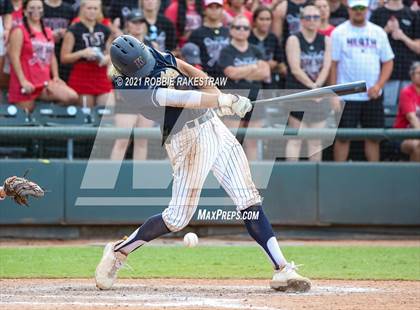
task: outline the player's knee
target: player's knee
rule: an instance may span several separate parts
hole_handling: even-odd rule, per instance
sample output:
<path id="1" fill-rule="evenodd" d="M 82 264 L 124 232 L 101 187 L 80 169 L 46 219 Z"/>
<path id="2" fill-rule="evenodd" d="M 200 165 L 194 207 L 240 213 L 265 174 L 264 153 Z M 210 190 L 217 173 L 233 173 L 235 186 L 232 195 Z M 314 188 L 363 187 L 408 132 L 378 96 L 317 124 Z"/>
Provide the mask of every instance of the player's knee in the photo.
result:
<path id="1" fill-rule="evenodd" d="M 188 219 L 180 218 L 173 216 L 174 213 L 166 211 L 169 209 L 165 209 L 163 213 L 162 214 L 163 219 L 166 225 L 171 232 L 175 232 L 180 231 L 188 225 L 189 221 Z"/>

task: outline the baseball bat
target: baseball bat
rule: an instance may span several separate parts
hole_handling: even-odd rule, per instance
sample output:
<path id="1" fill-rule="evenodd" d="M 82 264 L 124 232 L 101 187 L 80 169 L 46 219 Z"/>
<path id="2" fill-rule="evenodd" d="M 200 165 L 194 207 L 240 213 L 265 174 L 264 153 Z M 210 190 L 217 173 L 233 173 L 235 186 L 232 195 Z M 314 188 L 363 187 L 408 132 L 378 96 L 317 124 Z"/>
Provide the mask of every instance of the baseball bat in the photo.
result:
<path id="1" fill-rule="evenodd" d="M 335 95 L 340 96 L 351 94 L 359 93 L 367 91 L 366 82 L 364 81 L 358 81 L 356 82 L 346 83 L 328 86 L 320 88 L 305 91 L 293 94 L 265 99 L 258 100 L 251 102 L 254 104 L 259 104 L 276 103 L 292 101 L 310 99 L 316 98 L 316 97 L 335 94 Z"/>

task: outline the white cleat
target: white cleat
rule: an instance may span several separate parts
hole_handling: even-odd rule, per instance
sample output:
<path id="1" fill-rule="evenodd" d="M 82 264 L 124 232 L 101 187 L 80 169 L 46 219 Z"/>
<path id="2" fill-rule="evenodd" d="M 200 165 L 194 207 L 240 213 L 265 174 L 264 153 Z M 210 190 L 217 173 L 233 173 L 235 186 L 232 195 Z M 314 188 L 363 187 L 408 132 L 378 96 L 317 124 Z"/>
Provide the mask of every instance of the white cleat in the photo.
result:
<path id="1" fill-rule="evenodd" d="M 96 287 L 102 290 L 110 289 L 116 280 L 118 271 L 122 268 L 127 258 L 127 256 L 119 252 L 114 252 L 114 247 L 117 242 L 109 242 L 105 246 L 101 260 L 97 266 L 95 274 Z"/>
<path id="2" fill-rule="evenodd" d="M 301 276 L 295 271 L 299 268 L 292 262 L 287 264 L 283 269 L 275 271 L 272 279 L 270 282 L 270 287 L 275 290 L 279 291 L 290 292 L 305 292 L 309 291 L 311 287 L 311 283 L 309 279 Z"/>

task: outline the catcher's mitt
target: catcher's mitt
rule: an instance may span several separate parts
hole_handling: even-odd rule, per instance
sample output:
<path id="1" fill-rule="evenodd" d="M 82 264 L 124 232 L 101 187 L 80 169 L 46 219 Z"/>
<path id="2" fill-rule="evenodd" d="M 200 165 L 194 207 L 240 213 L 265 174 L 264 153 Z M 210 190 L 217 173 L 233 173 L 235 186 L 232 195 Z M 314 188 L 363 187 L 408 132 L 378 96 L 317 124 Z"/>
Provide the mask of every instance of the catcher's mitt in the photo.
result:
<path id="1" fill-rule="evenodd" d="M 3 189 L 6 195 L 13 198 L 17 204 L 22 205 L 28 206 L 28 196 L 40 197 L 44 196 L 44 190 L 37 184 L 22 177 L 13 176 L 6 179 L 3 185 Z"/>

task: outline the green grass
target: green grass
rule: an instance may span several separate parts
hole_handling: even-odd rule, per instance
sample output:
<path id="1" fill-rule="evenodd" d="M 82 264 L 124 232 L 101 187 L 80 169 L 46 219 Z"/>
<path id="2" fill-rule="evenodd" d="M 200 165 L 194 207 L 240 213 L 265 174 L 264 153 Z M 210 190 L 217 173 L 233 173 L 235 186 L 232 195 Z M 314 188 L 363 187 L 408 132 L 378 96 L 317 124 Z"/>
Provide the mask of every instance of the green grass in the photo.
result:
<path id="1" fill-rule="evenodd" d="M 134 271 L 122 270 L 119 276 L 129 278 L 149 278 L 166 277 L 189 278 L 268 278 L 273 274 L 269 262 L 258 246 L 202 246 L 194 248 L 186 248 L 179 246 L 146 246 L 131 254 L 128 260 Z M 288 246 L 283 248 L 283 252 L 289 260 L 293 260 L 298 264 L 305 264 L 300 268 L 301 274 L 318 279 L 365 279 L 388 280 L 420 280 L 420 247 L 375 247 L 357 246 L 345 247 L 323 246 Z M 44 247 L 0 248 L 0 278 L 88 278 L 93 276 L 96 265 L 101 257 L 102 248 L 90 246 L 83 247 Z"/>

